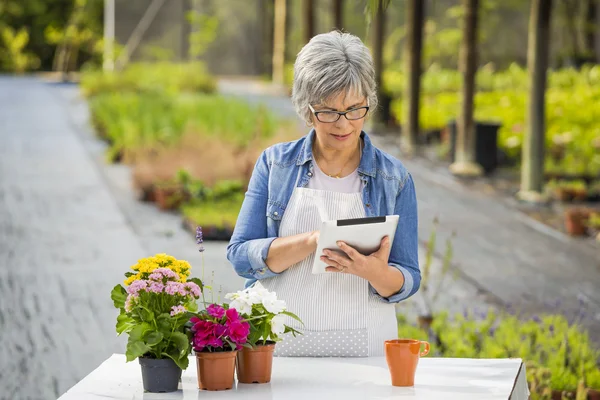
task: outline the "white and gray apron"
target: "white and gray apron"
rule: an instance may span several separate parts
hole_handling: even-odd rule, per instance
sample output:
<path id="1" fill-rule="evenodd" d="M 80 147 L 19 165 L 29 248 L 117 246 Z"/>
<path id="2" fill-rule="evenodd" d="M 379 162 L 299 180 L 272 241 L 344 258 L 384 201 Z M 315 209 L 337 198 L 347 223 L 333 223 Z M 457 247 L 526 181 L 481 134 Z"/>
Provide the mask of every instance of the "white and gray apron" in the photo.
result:
<path id="1" fill-rule="evenodd" d="M 304 333 L 294 338 L 292 334 L 283 335 L 283 340 L 276 345 L 275 356 L 350 357 L 383 356 L 384 341 L 399 337 L 394 304 L 386 303 L 370 292 L 368 281 L 351 274 L 341 273 L 312 274 L 312 266 L 315 255 L 314 253 L 302 261 L 292 266 L 278 276 L 261 280 L 264 287 L 276 293 L 279 299 L 285 300 L 288 310 L 299 316 L 304 325 L 288 317 L 286 324 Z M 280 227 L 280 236 L 285 237 L 320 229 L 323 220 L 328 220 L 366 217 L 360 193 L 342 193 L 304 188 L 296 188 L 293 193 L 282 219 Z"/>

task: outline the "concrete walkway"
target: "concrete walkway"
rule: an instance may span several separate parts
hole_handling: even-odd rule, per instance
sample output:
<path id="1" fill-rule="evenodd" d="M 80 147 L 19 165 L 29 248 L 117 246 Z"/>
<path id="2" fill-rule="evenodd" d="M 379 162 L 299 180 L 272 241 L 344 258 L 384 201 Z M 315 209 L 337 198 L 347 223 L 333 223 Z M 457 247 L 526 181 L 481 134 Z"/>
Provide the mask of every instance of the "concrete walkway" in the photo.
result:
<path id="1" fill-rule="evenodd" d="M 123 273 L 140 258 L 163 252 L 191 261 L 194 275 L 200 277 L 202 261 L 193 237 L 182 229 L 180 216 L 159 212 L 155 207 L 137 202 L 130 185 L 128 168 L 121 166 L 105 165 L 103 157 L 104 144 L 93 137 L 87 119 L 87 108 L 78 95 L 78 87 L 71 85 L 45 83 L 33 78 L 0 77 L 0 256 L 2 260 L 0 271 L 0 399 L 54 400 L 94 369 L 114 352 L 124 352 L 126 337 L 116 338 L 115 328 L 117 312 L 110 301 L 110 290 L 123 279 Z M 205 254 L 206 277 L 209 281 L 215 269 L 215 287 L 223 286 L 224 291 L 240 288 L 244 281 L 234 274 L 225 257 L 225 243 L 207 243 Z"/>

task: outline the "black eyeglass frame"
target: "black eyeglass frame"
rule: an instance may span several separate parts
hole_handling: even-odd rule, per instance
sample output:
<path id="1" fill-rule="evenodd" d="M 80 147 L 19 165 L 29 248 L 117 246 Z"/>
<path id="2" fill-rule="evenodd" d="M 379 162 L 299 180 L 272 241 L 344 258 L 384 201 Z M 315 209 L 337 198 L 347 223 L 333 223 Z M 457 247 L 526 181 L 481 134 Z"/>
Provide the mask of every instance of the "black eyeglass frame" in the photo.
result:
<path id="1" fill-rule="evenodd" d="M 366 117 L 371 106 L 368 105 L 355 108 L 342 112 L 330 110 L 315 111 L 313 107 L 309 103 L 308 107 L 315 116 L 319 122 L 324 123 L 335 123 L 341 118 L 342 114 L 347 120 L 352 121 L 358 120 L 362 119 Z M 320 113 L 334 114 L 338 114 L 338 118 L 333 121 L 322 121 L 319 117 Z M 361 117 L 352 119 L 347 116 L 348 113 L 362 109 L 366 109 L 365 114 Z"/>

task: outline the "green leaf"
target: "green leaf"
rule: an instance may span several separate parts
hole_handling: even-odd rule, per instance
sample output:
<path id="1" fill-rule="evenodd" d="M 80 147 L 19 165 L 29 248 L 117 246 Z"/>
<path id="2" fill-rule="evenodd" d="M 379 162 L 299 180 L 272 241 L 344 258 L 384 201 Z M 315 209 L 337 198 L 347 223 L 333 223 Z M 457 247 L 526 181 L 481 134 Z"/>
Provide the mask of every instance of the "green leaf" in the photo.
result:
<path id="1" fill-rule="evenodd" d="M 183 370 L 187 369 L 189 362 L 188 356 L 187 355 L 183 356 L 178 356 L 176 349 L 172 349 L 168 352 L 164 352 L 160 354 L 164 358 L 171 358 L 178 366 L 180 368 Z"/>
<path id="2" fill-rule="evenodd" d="M 164 334 L 169 334 L 172 330 L 171 319 L 169 314 L 167 313 L 163 313 L 158 316 L 156 320 L 158 328 L 158 330 L 162 332 Z"/>
<path id="3" fill-rule="evenodd" d="M 133 327 L 129 333 L 130 339 L 131 340 L 142 340 L 146 333 L 152 329 L 151 325 L 145 322 L 143 322 Z"/>
<path id="4" fill-rule="evenodd" d="M 186 305 L 186 307 L 188 311 L 193 313 L 198 311 L 198 307 L 197 302 L 193 301 L 194 302 L 188 302 Z"/>
<path id="5" fill-rule="evenodd" d="M 174 332 L 170 337 L 170 341 L 172 341 L 176 348 L 178 352 L 177 357 L 187 356 L 190 351 L 190 343 L 187 336 L 183 333 L 179 332 Z"/>
<path id="6" fill-rule="evenodd" d="M 138 274 L 131 272 L 127 272 L 123 275 L 127 278 L 128 278 L 130 277 Z"/>
<path id="7" fill-rule="evenodd" d="M 127 297 L 127 293 L 125 289 L 122 285 L 119 284 L 115 286 L 111 292 L 111 298 L 113 301 L 115 307 L 119 309 L 124 309 L 125 303 Z"/>
<path id="8" fill-rule="evenodd" d="M 154 312 L 151 311 L 146 309 L 141 309 L 140 314 L 142 320 L 145 321 L 150 321 L 154 320 Z"/>
<path id="9" fill-rule="evenodd" d="M 300 318 L 294 314 L 288 311 L 283 311 L 282 314 L 289 316 L 293 318 L 299 322 L 304 325 Z"/>
<path id="10" fill-rule="evenodd" d="M 271 327 L 270 323 L 264 323 L 262 331 L 262 334 L 263 340 L 268 340 L 268 339 L 271 334 Z"/>
<path id="11" fill-rule="evenodd" d="M 142 356 L 152 349 L 143 342 L 144 341 L 133 339 L 130 335 L 127 345 L 126 352 L 127 362 L 132 361 L 137 358 Z"/>
<path id="12" fill-rule="evenodd" d="M 121 313 L 117 318 L 116 330 L 119 335 L 123 333 L 124 332 L 128 332 L 132 330 L 136 323 L 133 319 L 124 313 Z"/>
<path id="13" fill-rule="evenodd" d="M 145 337 L 145 342 L 150 346 L 154 346 L 161 342 L 162 341 L 164 336 L 162 332 L 156 331 L 150 331 Z"/>

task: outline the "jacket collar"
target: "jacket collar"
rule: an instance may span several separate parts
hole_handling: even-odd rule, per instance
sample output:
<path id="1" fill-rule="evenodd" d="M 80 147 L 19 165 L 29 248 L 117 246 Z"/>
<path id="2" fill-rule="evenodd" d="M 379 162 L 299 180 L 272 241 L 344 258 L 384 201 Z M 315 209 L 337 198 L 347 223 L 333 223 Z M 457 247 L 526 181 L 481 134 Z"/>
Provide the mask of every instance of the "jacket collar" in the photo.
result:
<path id="1" fill-rule="evenodd" d="M 363 131 L 361 131 L 361 137 L 364 143 L 361 160 L 358 169 L 359 174 L 368 175 L 374 177 L 376 176 L 376 168 L 375 161 L 376 163 L 375 149 L 368 135 Z M 313 160 L 312 147 L 316 133 L 315 133 L 314 127 L 305 138 L 297 158 L 296 164 L 299 166 Z"/>

